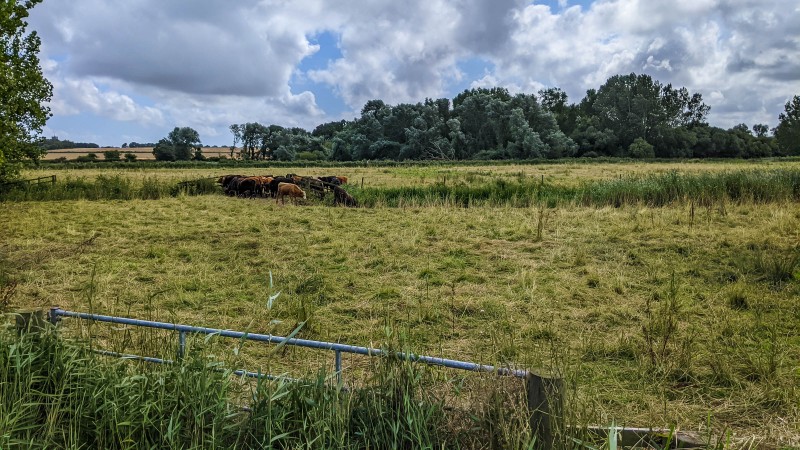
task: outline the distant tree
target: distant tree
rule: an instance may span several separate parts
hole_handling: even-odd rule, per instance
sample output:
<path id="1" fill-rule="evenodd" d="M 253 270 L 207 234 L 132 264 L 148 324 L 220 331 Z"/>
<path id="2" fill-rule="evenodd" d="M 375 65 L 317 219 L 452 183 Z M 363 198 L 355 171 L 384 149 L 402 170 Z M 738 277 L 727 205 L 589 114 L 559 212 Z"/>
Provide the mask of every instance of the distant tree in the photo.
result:
<path id="1" fill-rule="evenodd" d="M 654 147 L 645 140 L 641 138 L 636 138 L 633 143 L 629 146 L 627 156 L 634 158 L 653 158 L 655 155 L 654 151 Z"/>
<path id="2" fill-rule="evenodd" d="M 153 148 L 153 153 L 156 159 L 160 161 L 191 160 L 195 150 L 201 148 L 201 144 L 199 134 L 193 129 L 189 127 L 175 127 L 166 138 L 161 139 Z"/>
<path id="3" fill-rule="evenodd" d="M 157 161 L 175 161 L 176 159 L 175 150 L 170 140 L 166 138 L 163 138 L 155 145 L 152 151 L 154 156 Z"/>
<path id="4" fill-rule="evenodd" d="M 238 143 L 242 143 L 242 147 L 240 151 L 240 156 L 244 159 L 250 160 L 259 159 L 269 159 L 270 153 L 267 143 L 271 132 L 270 128 L 256 122 L 252 123 L 234 124 L 229 127 L 234 137 L 234 142 L 232 148 L 232 153 Z"/>
<path id="5" fill-rule="evenodd" d="M 168 137 L 174 148 L 176 160 L 191 160 L 195 150 L 200 149 L 202 144 L 199 135 L 197 131 L 189 127 L 176 127 L 169 133 Z"/>
<path id="6" fill-rule="evenodd" d="M 316 127 L 312 132 L 312 136 L 316 137 L 320 137 L 326 139 L 332 139 L 336 133 L 342 130 L 346 123 L 345 119 L 340 121 L 335 121 L 321 124 Z"/>
<path id="7" fill-rule="evenodd" d="M 559 88 L 553 87 L 554 88 L 543 89 L 538 92 L 538 96 L 542 107 L 549 111 L 555 116 L 559 129 L 567 135 L 571 135 L 575 127 L 579 111 L 577 106 L 568 104 L 568 97 L 566 93 Z"/>
<path id="8" fill-rule="evenodd" d="M 512 139 L 509 143 L 507 147 L 508 156 L 512 158 L 521 159 L 542 158 L 549 150 L 549 146 L 542 141 L 538 133 L 533 130 L 525 118 L 522 108 L 515 108 L 511 113 L 509 126 Z"/>
<path id="9" fill-rule="evenodd" d="M 123 143 L 121 147 L 121 148 L 125 149 L 123 148 L 128 148 L 128 144 L 127 143 Z"/>
<path id="10" fill-rule="evenodd" d="M 137 155 L 133 153 L 129 152 L 128 152 L 124 154 L 124 158 L 126 162 L 133 162 L 137 159 Z"/>
<path id="11" fill-rule="evenodd" d="M 735 132 L 750 134 L 750 128 L 744 123 L 740 123 L 732 128 L 732 131 L 737 131 Z"/>
<path id="12" fill-rule="evenodd" d="M 601 129 L 610 129 L 616 136 L 622 148 L 628 148 L 637 137 L 652 142 L 659 139 L 659 134 L 670 128 L 703 124 L 709 109 L 702 101 L 700 94 L 690 95 L 685 88 L 675 89 L 669 84 L 665 86 L 646 75 L 637 75 L 632 73 L 628 75 L 616 75 L 608 79 L 604 85 L 597 91 L 589 109 L 590 114 L 598 118 Z"/>
<path id="13" fill-rule="evenodd" d="M 104 158 L 107 161 L 120 161 L 121 157 L 120 155 L 120 151 L 116 150 L 108 150 L 103 152 Z"/>
<path id="14" fill-rule="evenodd" d="M 97 161 L 98 156 L 94 153 L 89 153 L 86 155 L 82 155 L 77 157 L 76 160 L 78 162 L 93 162 Z"/>
<path id="15" fill-rule="evenodd" d="M 769 128 L 767 125 L 763 124 L 755 124 L 752 128 L 754 135 L 759 138 L 766 137 L 768 132 L 769 132 Z"/>
<path id="16" fill-rule="evenodd" d="M 774 134 L 779 148 L 783 154 L 790 155 L 800 155 L 800 96 L 795 95 L 790 101 L 785 104 L 785 111 L 779 115 L 779 123 L 775 130 Z"/>
<path id="17" fill-rule="evenodd" d="M 26 32 L 29 10 L 42 0 L 0 0 L 0 182 L 14 178 L 18 175 L 21 163 L 27 160 L 37 161 L 44 152 L 37 144 L 38 136 L 51 114 L 46 103 L 50 101 L 52 94 L 52 84 L 43 76 L 38 57 L 40 46 L 40 39 L 35 31 Z"/>
<path id="18" fill-rule="evenodd" d="M 296 152 L 292 148 L 285 146 L 281 146 L 275 151 L 274 155 L 275 159 L 282 161 L 291 161 L 295 160 L 296 156 Z"/>

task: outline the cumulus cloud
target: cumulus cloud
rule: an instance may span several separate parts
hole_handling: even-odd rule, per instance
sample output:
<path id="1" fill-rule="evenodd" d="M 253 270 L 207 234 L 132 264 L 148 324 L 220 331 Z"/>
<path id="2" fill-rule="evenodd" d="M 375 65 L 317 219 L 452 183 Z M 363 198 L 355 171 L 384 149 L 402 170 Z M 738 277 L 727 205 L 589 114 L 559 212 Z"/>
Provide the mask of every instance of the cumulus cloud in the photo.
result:
<path id="1" fill-rule="evenodd" d="M 309 128 L 347 113 L 323 110 L 313 89 L 327 86 L 354 114 L 371 98 L 391 103 L 420 101 L 426 97 L 453 97 L 453 85 L 503 86 L 514 92 L 535 92 L 542 87 L 557 86 L 565 89 L 573 101 L 579 101 L 588 88 L 597 88 L 614 74 L 646 73 L 663 82 L 700 92 L 712 107 L 710 122 L 726 127 L 741 122 L 775 122 L 785 100 L 797 92 L 800 75 L 800 11 L 793 0 L 676 0 L 668 3 L 643 0 L 597 0 L 585 7 L 558 0 L 557 8 L 525 0 L 411 0 L 407 2 L 342 0 L 333 7 L 323 0 L 271 1 L 180 0 L 171 2 L 139 1 L 75 0 L 68 2 L 45 2 L 32 10 L 31 25 L 42 35 L 44 60 L 56 90 L 51 106 L 58 116 L 87 112 L 119 121 L 189 126 L 213 136 L 226 135 L 229 124 L 251 121 Z M 308 38 L 326 31 L 337 37 L 337 56 L 312 70 L 300 71 L 301 62 L 324 51 Z M 487 70 L 467 80 L 458 63 L 475 59 L 487 61 Z M 307 90 L 296 92 L 291 85 L 300 79 Z"/>
<path id="2" fill-rule="evenodd" d="M 800 41 L 795 30 L 800 29 L 800 14 L 791 13 L 793 2 L 781 0 L 767 4 L 748 0 L 682 0 L 666 3 L 637 0 L 598 0 L 586 9 L 574 6 L 556 14 L 544 5 L 532 4 L 516 11 L 514 31 L 509 45 L 493 59 L 496 69 L 494 76 L 500 83 L 526 86 L 537 81 L 564 88 L 575 102 L 579 100 L 588 88 L 597 88 L 612 75 L 623 73 L 646 73 L 661 81 L 699 92 L 707 99 L 714 92 L 722 94 L 707 102 L 713 107 L 709 119 L 714 124 L 727 127 L 742 122 L 752 123 L 756 119 L 775 123 L 779 110 L 778 99 L 784 99 L 797 89 L 800 78 Z"/>

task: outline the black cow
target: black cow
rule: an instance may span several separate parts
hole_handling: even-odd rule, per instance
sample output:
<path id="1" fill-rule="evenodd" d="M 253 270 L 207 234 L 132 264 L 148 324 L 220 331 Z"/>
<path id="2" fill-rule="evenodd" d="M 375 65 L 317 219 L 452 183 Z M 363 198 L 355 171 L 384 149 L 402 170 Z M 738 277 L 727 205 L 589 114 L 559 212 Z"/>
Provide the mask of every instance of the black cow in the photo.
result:
<path id="1" fill-rule="evenodd" d="M 242 175 L 223 175 L 225 176 L 221 176 L 218 180 L 219 185 L 220 184 L 224 191 L 228 192 L 227 191 L 231 182 L 236 178 L 240 178 L 245 176 Z"/>
<path id="2" fill-rule="evenodd" d="M 226 195 L 235 196 L 239 194 L 239 186 L 240 182 L 249 177 L 238 175 L 233 175 L 224 177 L 223 184 L 223 189 Z"/>
<path id="3" fill-rule="evenodd" d="M 334 207 L 341 204 L 348 207 L 357 207 L 358 205 L 356 200 L 342 188 L 338 186 L 333 186 L 334 198 Z"/>
<path id="4" fill-rule="evenodd" d="M 326 176 L 322 177 L 318 177 L 318 179 L 326 183 L 329 183 L 337 186 L 341 185 L 341 182 L 338 177 L 334 176 Z"/>

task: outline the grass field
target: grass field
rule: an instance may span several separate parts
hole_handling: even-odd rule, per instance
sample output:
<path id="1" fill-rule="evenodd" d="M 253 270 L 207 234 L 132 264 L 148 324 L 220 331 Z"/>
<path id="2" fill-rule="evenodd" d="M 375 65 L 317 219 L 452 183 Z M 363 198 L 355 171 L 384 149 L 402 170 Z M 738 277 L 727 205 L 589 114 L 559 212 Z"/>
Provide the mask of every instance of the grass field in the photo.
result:
<path id="1" fill-rule="evenodd" d="M 636 203 L 613 207 L 586 207 L 574 204 L 458 208 L 439 204 L 347 209 L 316 205 L 280 206 L 269 200 L 208 195 L 171 197 L 151 200 L 0 202 L 0 282 L 16 281 L 17 290 L 6 310 L 60 306 L 67 309 L 166 319 L 197 325 L 284 334 L 305 321 L 300 337 L 375 346 L 386 340 L 386 325 L 403 335 L 416 352 L 482 362 L 555 369 L 574 379 L 582 416 L 591 422 L 704 430 L 710 425 L 717 435 L 731 434 L 731 445 L 800 445 L 800 307 L 800 205 L 796 201 L 720 202 L 703 205 L 677 201 L 659 209 Z M 654 172 L 716 173 L 735 170 L 798 169 L 798 162 L 765 161 L 752 163 L 563 164 L 519 166 L 279 169 L 277 173 L 338 174 L 376 188 L 527 178 L 564 186 Z M 92 169 L 65 172 L 49 169 L 28 174 L 92 178 L 98 175 L 173 180 L 218 176 L 229 169 L 129 171 Z M 240 361 L 254 371 L 261 363 L 255 348 Z M 308 356 L 290 351 L 286 359 L 309 365 Z M 272 310 L 265 308 L 268 296 L 282 291 Z"/>
<path id="2" fill-rule="evenodd" d="M 118 168 L 108 169 L 99 164 L 78 168 L 63 168 L 51 165 L 45 165 L 38 169 L 29 169 L 23 174 L 26 179 L 54 175 L 60 178 L 95 178 L 99 175 L 108 176 L 117 174 L 133 179 L 149 178 L 179 181 L 198 178 L 215 177 L 231 173 L 241 173 L 247 175 L 280 175 L 295 173 L 312 176 L 325 176 L 333 174 L 347 175 L 351 184 L 361 186 L 362 180 L 365 187 L 393 187 L 426 185 L 442 182 L 448 183 L 459 182 L 479 183 L 495 179 L 542 181 L 559 185 L 573 186 L 589 181 L 674 172 L 691 174 L 746 170 L 800 169 L 800 159 L 776 159 L 759 160 L 736 160 L 709 162 L 704 160 L 652 162 L 588 162 L 584 160 L 563 160 L 556 163 L 533 164 L 471 165 L 412 165 L 397 167 L 381 167 L 379 163 L 362 167 L 333 168 L 315 167 L 269 167 L 267 162 L 263 168 L 216 167 L 210 164 L 197 168 L 186 169 L 138 167 L 127 169 Z"/>
<path id="3" fill-rule="evenodd" d="M 104 160 L 103 152 L 108 151 L 119 151 L 121 159 L 127 153 L 133 153 L 137 160 L 156 160 L 152 152 L 153 147 L 137 147 L 135 148 L 78 148 L 68 149 L 50 150 L 44 155 L 43 159 L 48 161 L 63 158 L 70 160 L 74 160 L 80 156 L 86 156 L 91 153 L 95 154 L 99 160 Z M 230 151 L 226 148 L 203 147 L 202 152 L 205 157 L 219 157 L 221 156 L 230 157 Z"/>

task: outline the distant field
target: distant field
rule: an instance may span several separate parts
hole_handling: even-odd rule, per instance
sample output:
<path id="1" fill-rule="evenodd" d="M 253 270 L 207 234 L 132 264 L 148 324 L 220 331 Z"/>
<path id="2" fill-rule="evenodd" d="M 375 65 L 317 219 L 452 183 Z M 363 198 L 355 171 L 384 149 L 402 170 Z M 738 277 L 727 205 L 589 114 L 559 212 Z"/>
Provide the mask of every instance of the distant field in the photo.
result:
<path id="1" fill-rule="evenodd" d="M 29 169 L 23 175 L 28 178 L 55 175 L 61 178 L 94 178 L 98 176 L 119 175 L 136 179 L 149 178 L 180 181 L 196 178 L 214 177 L 233 173 L 247 175 L 278 175 L 292 173 L 313 176 L 342 175 L 347 176 L 351 184 L 361 184 L 363 178 L 364 187 L 389 187 L 425 185 L 440 182 L 483 182 L 500 178 L 510 180 L 525 179 L 570 186 L 589 181 L 663 173 L 673 171 L 681 173 L 712 173 L 741 170 L 800 169 L 800 160 L 769 159 L 748 161 L 739 160 L 723 161 L 707 161 L 697 160 L 666 162 L 607 162 L 599 163 L 567 160 L 555 163 L 535 164 L 506 164 L 460 165 L 456 164 L 431 166 L 415 165 L 392 167 L 381 167 L 380 163 L 367 167 L 271 167 L 266 162 L 264 167 L 255 168 L 217 167 L 213 166 L 183 169 L 134 167 L 130 169 L 120 168 L 62 168 L 57 165 L 47 165 L 37 169 Z"/>
<path id="2" fill-rule="evenodd" d="M 98 159 L 103 160 L 103 152 L 106 151 L 116 150 L 120 152 L 122 157 L 126 153 L 132 153 L 136 155 L 137 160 L 155 160 L 154 156 L 152 152 L 152 147 L 140 147 L 136 148 L 79 148 L 69 149 L 49 150 L 42 159 L 47 160 L 55 160 L 62 157 L 72 161 L 80 156 L 85 156 L 91 153 L 97 154 Z M 202 152 L 205 157 L 209 157 L 230 156 L 229 150 L 225 148 L 202 147 Z"/>
<path id="3" fill-rule="evenodd" d="M 151 200 L 0 202 L 0 278 L 18 282 L 10 308 L 60 307 L 142 317 L 156 314 L 167 320 L 225 328 L 286 334 L 300 321 L 307 322 L 299 337 L 377 346 L 385 339 L 387 326 L 406 337 L 415 351 L 480 362 L 556 368 L 575 381 L 578 405 L 588 422 L 677 428 L 731 434 L 731 447 L 796 446 L 800 444 L 800 308 L 800 204 L 794 201 L 692 203 L 679 201 L 658 209 L 638 203 L 609 207 L 562 205 L 453 207 L 439 204 L 346 209 L 313 204 L 280 206 L 271 200 L 185 195 Z M 176 180 L 212 177 L 231 172 L 349 176 L 352 185 L 385 188 L 446 183 L 480 184 L 521 178 L 568 186 L 589 181 L 672 171 L 693 173 L 799 168 L 799 161 L 770 160 L 717 162 L 569 163 L 532 165 L 426 166 L 331 168 L 64 169 L 29 170 L 25 176 L 57 175 L 59 179 L 106 176 Z M 243 361 L 252 370 L 262 362 L 254 345 Z M 265 306 L 271 292 L 283 292 L 270 311 Z"/>

